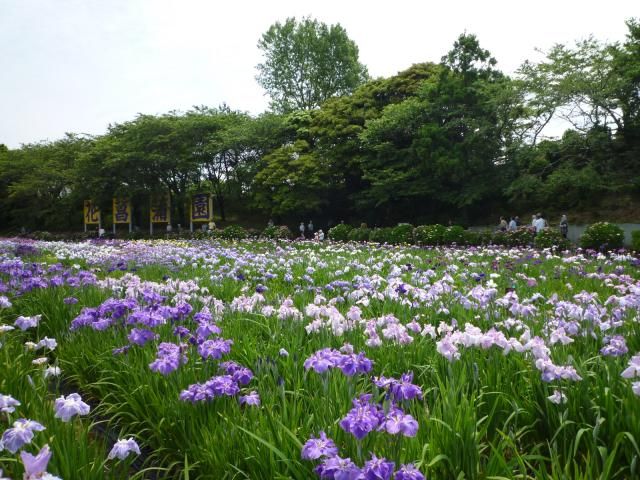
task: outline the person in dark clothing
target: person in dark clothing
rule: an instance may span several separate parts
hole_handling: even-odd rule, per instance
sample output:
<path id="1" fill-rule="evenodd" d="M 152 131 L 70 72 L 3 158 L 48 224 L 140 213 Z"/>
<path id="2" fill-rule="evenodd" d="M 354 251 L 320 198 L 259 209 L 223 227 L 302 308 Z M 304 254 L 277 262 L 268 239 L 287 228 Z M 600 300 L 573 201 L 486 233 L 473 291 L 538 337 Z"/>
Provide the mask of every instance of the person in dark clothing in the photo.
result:
<path id="1" fill-rule="evenodd" d="M 562 215 L 559 226 L 561 235 L 566 239 L 568 235 L 568 222 L 567 217 L 566 215 Z"/>

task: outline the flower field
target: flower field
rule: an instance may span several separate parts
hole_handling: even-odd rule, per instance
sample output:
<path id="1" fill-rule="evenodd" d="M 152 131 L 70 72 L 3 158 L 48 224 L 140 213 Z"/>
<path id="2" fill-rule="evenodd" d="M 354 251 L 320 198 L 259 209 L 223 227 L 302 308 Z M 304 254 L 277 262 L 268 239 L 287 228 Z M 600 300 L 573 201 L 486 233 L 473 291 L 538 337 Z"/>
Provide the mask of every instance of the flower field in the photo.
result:
<path id="1" fill-rule="evenodd" d="M 626 252 L 597 253 L 490 247 L 460 249 L 376 246 L 352 243 L 163 241 L 62 243 L 0 240 L 0 479 L 145 479 L 448 479 L 532 478 L 549 479 L 640 478 L 640 261 Z"/>

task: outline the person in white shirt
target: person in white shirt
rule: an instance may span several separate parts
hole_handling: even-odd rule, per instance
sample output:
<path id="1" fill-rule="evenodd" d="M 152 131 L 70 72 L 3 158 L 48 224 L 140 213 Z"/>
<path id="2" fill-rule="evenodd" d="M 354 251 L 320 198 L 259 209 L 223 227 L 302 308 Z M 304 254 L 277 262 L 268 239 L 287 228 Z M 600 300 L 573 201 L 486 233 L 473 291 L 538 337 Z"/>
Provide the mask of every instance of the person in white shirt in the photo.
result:
<path id="1" fill-rule="evenodd" d="M 534 226 L 536 230 L 536 234 L 539 234 L 546 226 L 546 222 L 540 213 L 536 215 L 536 219 L 534 223 Z"/>
<path id="2" fill-rule="evenodd" d="M 324 239 L 325 234 L 321 228 L 318 232 L 318 239 L 321 243 Z"/>
<path id="3" fill-rule="evenodd" d="M 508 225 L 508 230 L 511 231 L 515 231 L 517 228 L 517 224 L 514 218 L 512 216 Z"/>

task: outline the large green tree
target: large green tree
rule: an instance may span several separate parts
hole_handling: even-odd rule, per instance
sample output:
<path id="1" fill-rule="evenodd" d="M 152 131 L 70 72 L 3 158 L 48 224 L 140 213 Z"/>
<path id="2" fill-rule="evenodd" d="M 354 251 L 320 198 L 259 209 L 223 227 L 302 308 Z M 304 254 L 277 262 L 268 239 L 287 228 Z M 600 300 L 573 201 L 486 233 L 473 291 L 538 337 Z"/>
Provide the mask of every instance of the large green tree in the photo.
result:
<path id="1" fill-rule="evenodd" d="M 511 116 L 518 111 L 518 94 L 511 86 L 510 80 L 495 69 L 495 61 L 473 35 L 462 34 L 456 42 L 451 52 L 444 56 L 438 76 L 424 83 L 418 95 L 387 107 L 380 118 L 369 121 L 361 136 L 366 148 L 373 152 L 362 162 L 363 176 L 371 185 L 359 195 L 359 202 L 364 206 L 379 209 L 387 221 L 420 219 L 427 221 L 453 219 L 465 220 L 489 201 L 500 195 L 500 171 L 513 136 L 514 123 Z"/>
<path id="2" fill-rule="evenodd" d="M 264 33 L 258 45 L 264 56 L 264 61 L 257 66 L 258 71 L 257 80 L 271 98 L 271 107 L 278 112 L 288 112 L 294 110 L 308 110 L 318 107 L 330 97 L 350 93 L 367 78 L 367 69 L 358 61 L 358 47 L 348 36 L 346 30 L 338 24 L 329 26 L 314 19 L 306 18 L 299 22 L 294 18 L 289 18 L 283 23 L 277 22 Z"/>

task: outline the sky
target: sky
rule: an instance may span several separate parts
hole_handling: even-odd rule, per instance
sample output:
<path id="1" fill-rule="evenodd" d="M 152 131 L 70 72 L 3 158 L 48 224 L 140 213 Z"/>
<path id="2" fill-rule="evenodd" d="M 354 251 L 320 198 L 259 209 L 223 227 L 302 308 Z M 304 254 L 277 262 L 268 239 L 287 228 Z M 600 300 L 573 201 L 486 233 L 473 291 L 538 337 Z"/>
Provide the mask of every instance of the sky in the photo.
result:
<path id="1" fill-rule="evenodd" d="M 257 115 L 267 109 L 268 99 L 255 80 L 256 66 L 262 59 L 256 43 L 271 24 L 292 17 L 310 16 L 328 24 L 340 23 L 359 47 L 360 59 L 373 77 L 389 77 L 417 62 L 439 61 L 462 31 L 478 35 L 481 45 L 492 53 L 502 71 L 512 74 L 525 59 L 541 59 L 536 49 L 547 49 L 556 43 L 569 43 L 592 35 L 603 41 L 622 41 L 626 35 L 625 19 L 640 16 L 639 0 L 584 1 L 568 0 L 540 0 L 533 2 L 491 0 L 423 1 L 415 0 L 269 0 L 0 0 L 0 143 L 16 149 L 20 144 L 61 138 L 67 132 L 97 135 L 105 133 L 109 124 L 131 120 L 138 114 L 161 114 L 172 110 L 185 111 L 196 105 L 218 106 L 225 103 L 234 109 Z"/>

